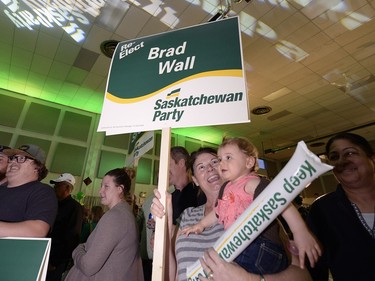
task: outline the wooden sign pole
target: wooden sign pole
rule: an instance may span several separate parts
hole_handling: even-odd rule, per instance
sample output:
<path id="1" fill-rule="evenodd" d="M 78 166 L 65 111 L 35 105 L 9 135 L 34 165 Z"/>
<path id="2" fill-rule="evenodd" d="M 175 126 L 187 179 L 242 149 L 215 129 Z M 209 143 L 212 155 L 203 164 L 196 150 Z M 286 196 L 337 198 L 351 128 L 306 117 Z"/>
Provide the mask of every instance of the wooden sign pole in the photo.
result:
<path id="1" fill-rule="evenodd" d="M 153 264 L 152 277 L 152 281 L 164 281 L 165 269 L 165 260 L 166 230 L 167 222 L 168 210 L 165 210 L 166 215 L 161 219 L 157 219 L 155 230 L 154 245 Z M 169 185 L 169 168 L 170 150 L 171 128 L 163 128 L 162 130 L 159 168 L 158 189 L 161 195 L 161 199 L 160 200 L 164 207 L 166 205 L 166 198 L 165 194 Z"/>

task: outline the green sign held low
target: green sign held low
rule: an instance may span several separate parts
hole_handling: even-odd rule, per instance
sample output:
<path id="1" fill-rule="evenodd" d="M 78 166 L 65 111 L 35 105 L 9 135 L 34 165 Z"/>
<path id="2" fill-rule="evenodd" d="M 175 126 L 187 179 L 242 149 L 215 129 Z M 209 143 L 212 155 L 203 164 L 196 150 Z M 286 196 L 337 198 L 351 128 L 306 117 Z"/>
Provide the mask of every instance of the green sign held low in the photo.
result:
<path id="1" fill-rule="evenodd" d="M 44 281 L 46 277 L 51 243 L 51 238 L 14 238 L 10 237 L 8 238 L 0 238 L 0 279 L 3 281 Z"/>

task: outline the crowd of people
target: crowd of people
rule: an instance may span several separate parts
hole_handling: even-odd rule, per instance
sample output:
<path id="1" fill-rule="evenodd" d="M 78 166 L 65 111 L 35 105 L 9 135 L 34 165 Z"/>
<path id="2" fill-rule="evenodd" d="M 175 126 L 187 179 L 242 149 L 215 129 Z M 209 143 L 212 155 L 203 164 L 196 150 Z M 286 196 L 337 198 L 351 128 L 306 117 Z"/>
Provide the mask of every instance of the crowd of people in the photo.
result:
<path id="1" fill-rule="evenodd" d="M 216 224 L 205 229 L 199 234 L 181 235 L 181 231 L 187 226 L 195 224 L 215 209 L 220 190 L 224 182 L 219 170 L 217 151 L 210 148 L 203 148 L 192 154 L 191 165 L 192 177 L 196 185 L 205 193 L 207 200 L 205 204 L 198 207 L 192 207 L 185 209 L 181 217 L 181 222 L 177 232 L 175 243 L 175 250 L 170 259 L 169 270 L 169 276 L 170 280 L 187 280 L 186 272 L 186 268 L 198 259 L 202 257 L 205 253 L 224 232 L 224 228 L 222 224 Z M 266 280 L 307 280 L 308 274 L 305 269 L 299 269 L 296 265 L 292 265 L 283 271 L 272 275 L 263 275 L 254 273 L 250 273 L 243 269 L 239 276 L 233 275 L 231 280 L 260 280 L 260 278 L 266 278 Z M 214 267 L 211 263 L 208 267 L 206 258 L 205 271 L 209 280 L 230 280 L 228 279 L 222 279 L 225 275 L 215 273 L 223 268 L 223 266 Z M 161 195 L 155 189 L 155 197 L 151 208 L 152 212 L 155 217 L 160 217 L 164 215 L 164 208 L 158 199 Z M 225 265 L 230 272 L 235 272 L 242 268 L 233 263 L 226 263 Z M 171 197 L 167 193 L 167 208 L 171 209 L 172 202 Z M 213 257 L 218 258 L 212 251 L 211 253 Z M 238 279 L 242 276 L 247 279 Z M 285 279 L 278 279 L 283 277 L 284 275 Z"/>
<path id="2" fill-rule="evenodd" d="M 103 177 L 99 193 L 101 206 L 93 206 L 89 215 L 86 209 L 71 196 L 75 185 L 75 177 L 69 173 L 63 173 L 48 184 L 42 183 L 49 172 L 45 164 L 46 156 L 42 149 L 32 144 L 23 145 L 17 149 L 0 145 L 0 237 L 49 237 L 52 241 L 46 281 L 115 280 L 150 281 L 152 277 L 152 265 L 155 225 L 168 208 L 168 221 L 165 280 L 187 280 L 186 268 L 197 260 L 201 262 L 204 273 L 200 280 L 230 281 L 235 280 L 266 281 L 318 281 L 375 280 L 375 152 L 367 140 L 354 133 L 340 133 L 331 138 L 326 145 L 326 154 L 338 184 L 336 190 L 318 197 L 308 209 L 303 208 L 299 197 L 285 209 L 280 218 L 275 220 L 232 262 L 224 261 L 212 247 L 222 234 L 267 186 L 270 181 L 257 173 L 257 150 L 246 138 L 226 138 L 217 149 L 204 147 L 190 154 L 182 146 L 171 147 L 169 164 L 169 183 L 172 188 L 166 192 L 166 207 L 160 203 L 160 192 L 156 189 L 139 210 L 142 223 L 138 224 L 132 207 L 128 202 L 132 177 L 126 168 L 116 168 L 109 171 Z M 286 234 L 284 227 L 291 232 Z"/>
<path id="3" fill-rule="evenodd" d="M 107 207 L 108 211 L 103 214 L 103 207 L 97 206 L 92 208 L 92 216 L 89 222 L 91 226 L 90 232 L 85 242 L 81 243 L 82 230 L 88 221 L 84 222 L 84 207 L 71 196 L 75 183 L 75 177 L 69 173 L 63 173 L 56 179 L 50 181 L 51 186 L 41 182 L 48 175 L 48 170 L 45 165 L 46 156 L 44 151 L 36 145 L 28 144 L 15 149 L 1 145 L 0 156 L 0 237 L 31 237 L 38 238 L 47 237 L 51 238 L 51 245 L 46 280 L 69 280 L 73 281 L 84 280 L 125 280 L 144 281 L 142 264 L 139 252 L 139 236 L 132 208 L 126 201 L 130 194 L 131 180 L 126 168 L 118 168 L 108 171 L 102 181 L 99 193 L 101 205 Z"/>
<path id="4" fill-rule="evenodd" d="M 350 133 L 342 133 L 331 138 L 327 143 L 326 152 L 330 163 L 334 166 L 333 173 L 338 182 L 336 191 L 321 196 L 315 200 L 308 212 L 300 210 L 300 214 L 307 222 L 309 228 L 321 246 L 321 254 L 313 266 L 306 262 L 306 267 L 301 268 L 299 250 L 286 246 L 289 250 L 290 263 L 286 270 L 272 274 L 262 274 L 251 273 L 236 263 L 224 261 L 215 250 L 211 247 L 224 230 L 222 224 L 215 224 L 206 228 L 201 228 L 202 234 L 179 235 L 184 228 L 195 225 L 216 208 L 220 190 L 223 185 L 222 173 L 226 172 L 225 164 L 220 164 L 223 160 L 214 152 L 202 153 L 199 158 L 193 153 L 191 159 L 191 169 L 194 181 L 206 195 L 207 201 L 205 205 L 186 209 L 182 214 L 172 255 L 169 271 L 170 280 L 186 280 L 186 268 L 199 258 L 206 275 L 200 277 L 201 280 L 220 281 L 243 280 L 255 281 L 264 280 L 270 281 L 297 280 L 329 281 L 331 277 L 333 281 L 366 280 L 375 280 L 375 270 L 373 266 L 375 258 L 375 153 L 368 141 L 358 135 Z M 160 195 L 156 189 L 151 210 L 154 217 L 162 217 L 164 213 L 164 206 L 159 202 Z M 170 196 L 166 193 L 167 203 L 166 208 L 170 211 L 172 202 Z"/>

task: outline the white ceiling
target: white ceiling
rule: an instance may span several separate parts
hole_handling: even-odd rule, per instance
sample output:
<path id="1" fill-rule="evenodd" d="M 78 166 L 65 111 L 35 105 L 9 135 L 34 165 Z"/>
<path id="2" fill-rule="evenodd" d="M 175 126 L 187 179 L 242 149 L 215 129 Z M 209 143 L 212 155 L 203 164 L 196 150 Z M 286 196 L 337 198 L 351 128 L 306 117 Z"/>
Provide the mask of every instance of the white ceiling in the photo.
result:
<path id="1" fill-rule="evenodd" d="M 284 159 L 289 157 L 298 141 L 303 140 L 309 144 L 326 141 L 328 136 L 343 131 L 354 131 L 375 142 L 375 76 L 375 30 L 375 0 L 255 0 L 248 1 L 229 1 L 231 8 L 229 16 L 236 15 L 240 16 L 244 62 L 246 70 L 250 109 L 266 105 L 273 109 L 269 114 L 259 116 L 251 114 L 251 123 L 190 129 L 188 135 L 216 143 L 224 134 L 245 136 L 251 139 L 259 148 L 263 157 L 273 159 Z M 16 92 L 89 111 L 100 113 L 111 59 L 101 53 L 100 46 L 103 41 L 111 39 L 123 41 L 206 22 L 221 9 L 225 10 L 228 6 L 228 0 L 169 0 L 165 1 L 151 0 L 128 1 L 122 0 L 73 1 L 69 0 L 1 0 L 2 13 L 0 20 L 0 87 Z M 316 153 L 321 153 L 324 147 L 310 148 Z M 229 43 L 223 37 L 223 44 Z"/>

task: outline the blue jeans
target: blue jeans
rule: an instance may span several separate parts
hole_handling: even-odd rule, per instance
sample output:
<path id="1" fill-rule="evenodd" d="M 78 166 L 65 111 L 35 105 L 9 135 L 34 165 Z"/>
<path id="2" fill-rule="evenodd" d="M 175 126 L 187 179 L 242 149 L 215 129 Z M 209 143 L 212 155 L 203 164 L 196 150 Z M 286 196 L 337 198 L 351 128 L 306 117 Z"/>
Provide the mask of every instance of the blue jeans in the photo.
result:
<path id="1" fill-rule="evenodd" d="M 256 274 L 271 274 L 276 273 L 282 271 L 288 267 L 289 263 L 288 258 L 283 246 L 275 243 L 272 241 L 261 236 L 258 236 L 234 261 L 249 272 Z"/>

